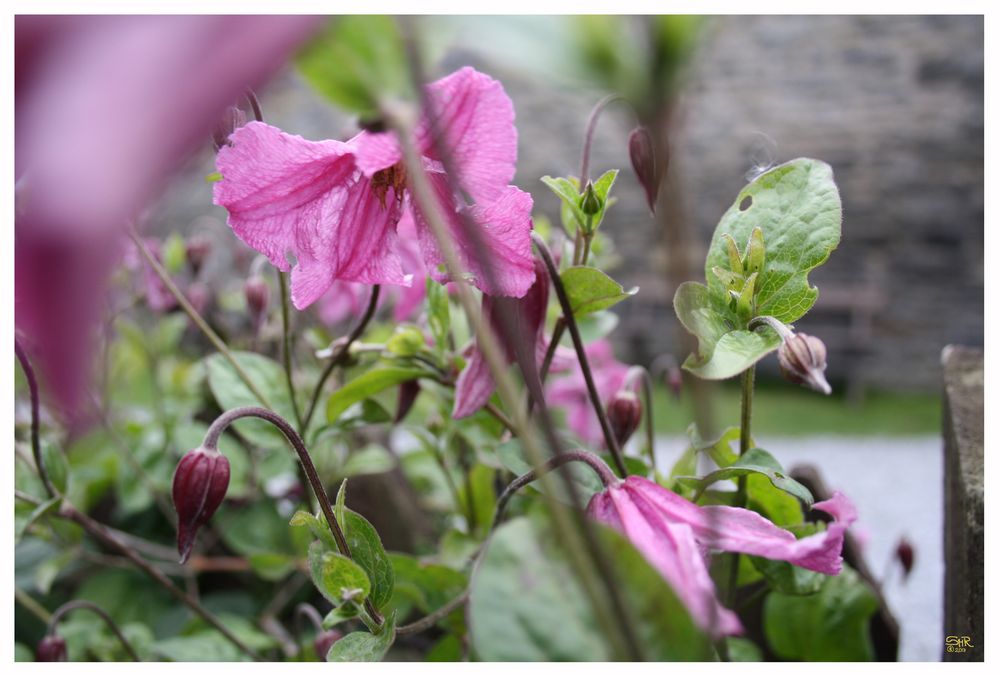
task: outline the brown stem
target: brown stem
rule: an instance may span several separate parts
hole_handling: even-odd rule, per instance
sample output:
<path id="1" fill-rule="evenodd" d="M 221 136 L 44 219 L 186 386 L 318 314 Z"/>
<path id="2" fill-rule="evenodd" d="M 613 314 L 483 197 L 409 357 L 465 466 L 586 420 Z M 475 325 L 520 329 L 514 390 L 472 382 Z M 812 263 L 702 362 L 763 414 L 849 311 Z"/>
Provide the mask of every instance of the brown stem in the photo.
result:
<path id="1" fill-rule="evenodd" d="M 335 368 L 347 358 L 351 346 L 363 333 L 373 317 L 377 308 L 380 291 L 380 285 L 373 285 L 368 305 L 361 319 L 330 359 L 317 382 L 303 421 L 302 431 L 303 435 L 306 433 L 314 413 L 324 385 Z"/>
<path id="2" fill-rule="evenodd" d="M 585 380 L 591 403 L 598 418 L 607 447 L 613 457 L 616 468 L 622 477 L 627 475 L 620 446 L 611 428 L 602 402 L 598 393 L 585 351 L 585 347 L 572 311 L 571 305 L 551 253 L 543 239 L 537 233 L 532 233 L 532 239 L 548 270 L 576 351 L 579 364 Z"/>
<path id="3" fill-rule="evenodd" d="M 73 600 L 62 605 L 54 611 L 49 622 L 46 635 L 55 635 L 56 626 L 60 619 L 71 611 L 78 609 L 87 609 L 100 617 L 120 642 L 133 661 L 141 662 L 139 656 L 110 616 L 100 606 L 85 600 Z"/>
<path id="4" fill-rule="evenodd" d="M 431 628 L 439 621 L 445 618 L 457 609 L 464 605 L 467 601 L 469 596 L 469 591 L 467 590 L 457 596 L 426 616 L 411 623 L 400 626 L 396 628 L 396 634 L 400 635 L 415 634 Z"/>
<path id="5" fill-rule="evenodd" d="M 348 558 L 352 558 L 349 546 L 344 533 L 336 518 L 331 502 L 303 440 L 294 428 L 281 416 L 269 410 L 258 407 L 240 407 L 224 412 L 213 422 L 206 433 L 202 445 L 208 449 L 217 449 L 219 438 L 226 427 L 240 418 L 251 417 L 259 418 L 269 422 L 279 429 L 291 445 L 296 453 L 336 542 L 341 554 Z M 369 599 L 365 599 L 365 608 L 376 624 L 381 625 L 384 619 Z"/>
<path id="6" fill-rule="evenodd" d="M 580 191 L 584 190 L 589 178 L 590 154 L 594 135 L 599 118 L 604 109 L 611 103 L 618 100 L 624 100 L 620 94 L 609 94 L 602 98 L 592 109 L 588 119 L 585 133 L 581 159 L 580 180 Z"/>
<path id="7" fill-rule="evenodd" d="M 30 434 L 32 451 L 37 470 L 49 497 L 59 496 L 59 492 L 52 481 L 45 465 L 40 443 L 40 402 L 38 385 L 34 371 L 26 353 L 20 343 L 15 336 L 15 353 L 24 373 L 29 390 L 31 414 L 31 430 Z"/>

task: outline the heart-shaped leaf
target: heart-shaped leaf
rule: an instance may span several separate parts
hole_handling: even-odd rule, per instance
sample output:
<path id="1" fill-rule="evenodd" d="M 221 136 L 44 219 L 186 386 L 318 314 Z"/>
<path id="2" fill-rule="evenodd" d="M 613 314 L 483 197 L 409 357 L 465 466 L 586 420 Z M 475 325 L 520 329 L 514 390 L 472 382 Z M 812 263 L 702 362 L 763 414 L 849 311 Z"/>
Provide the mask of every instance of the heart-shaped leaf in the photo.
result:
<path id="1" fill-rule="evenodd" d="M 815 501 L 811 493 L 806 487 L 784 473 L 782 466 L 769 452 L 758 448 L 754 448 L 749 450 L 731 465 L 714 471 L 703 477 L 678 477 L 679 480 L 702 491 L 717 481 L 737 478 L 751 474 L 760 474 L 766 476 L 774 486 L 796 497 L 809 507 Z"/>

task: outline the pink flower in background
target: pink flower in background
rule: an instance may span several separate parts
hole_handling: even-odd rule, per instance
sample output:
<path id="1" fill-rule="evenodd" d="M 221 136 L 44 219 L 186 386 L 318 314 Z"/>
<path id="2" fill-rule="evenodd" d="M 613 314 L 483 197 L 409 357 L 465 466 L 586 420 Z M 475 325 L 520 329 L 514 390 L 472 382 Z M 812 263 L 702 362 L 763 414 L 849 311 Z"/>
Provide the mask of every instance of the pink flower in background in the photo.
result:
<path id="1" fill-rule="evenodd" d="M 347 142 L 331 141 L 313 142 L 254 121 L 230 135 L 230 146 L 221 149 L 216 160 L 223 179 L 214 186 L 214 201 L 229 210 L 229 223 L 241 240 L 267 256 L 279 270 L 292 270 L 291 291 L 294 305 L 301 310 L 317 300 L 336 281 L 410 286 L 419 266 L 407 265 L 398 241 L 397 225 L 409 203 L 407 178 L 398 141 L 392 134 L 363 132 Z M 467 67 L 428 86 L 426 92 L 460 176 L 447 177 L 431 143 L 427 117 L 419 124 L 414 141 L 422 154 L 441 209 L 449 222 L 454 242 L 477 287 L 490 294 L 523 297 L 534 278 L 530 239 L 532 199 L 529 195 L 510 185 L 517 155 L 512 103 L 498 82 Z M 444 261 L 420 210 L 414 209 L 415 234 L 426 267 L 437 281 L 446 282 L 449 278 L 438 269 Z M 476 224 L 497 275 L 496 285 L 487 280 L 472 244 L 464 237 L 463 216 Z M 455 182 L 476 202 L 470 206 L 451 192 Z M 294 269 L 287 260 L 289 252 L 295 259 Z"/>
<path id="2" fill-rule="evenodd" d="M 521 299 L 503 299 L 484 295 L 482 301 L 482 316 L 492 327 L 504 351 L 506 361 L 513 364 L 516 360 L 516 340 L 525 339 L 535 352 L 534 360 L 538 366 L 544 358 L 548 344 L 543 335 L 549 296 L 550 279 L 546 267 L 542 261 L 534 259 L 535 282 Z M 467 362 L 456 383 L 453 417 L 459 419 L 473 414 L 487 403 L 495 390 L 496 385 L 487 362 L 476 341 L 466 354 Z M 505 303 L 508 309 L 507 317 L 513 319 L 513 326 L 504 326 L 504 313 L 500 312 L 500 306 Z"/>
<path id="3" fill-rule="evenodd" d="M 382 289 L 379 298 L 379 307 L 387 301 L 393 303 L 393 318 L 395 322 L 411 321 L 421 308 L 426 294 L 426 273 L 415 237 L 415 227 L 410 209 L 405 209 L 398 226 L 399 240 L 398 251 L 403 263 L 404 269 L 414 271 L 413 282 L 409 287 L 392 286 Z M 327 325 L 335 325 L 347 320 L 355 320 L 361 316 L 367 306 L 371 292 L 371 286 L 360 283 L 336 281 L 318 301 L 320 319 Z"/>
<path id="4" fill-rule="evenodd" d="M 753 511 L 725 506 L 700 506 L 642 477 L 631 476 L 593 496 L 587 509 L 589 516 L 612 527 L 627 537 L 646 558 L 663 576 L 700 626 L 720 634 L 736 634 L 742 631 L 738 618 L 717 600 L 707 564 L 708 550 L 736 552 L 778 560 L 830 575 L 838 574 L 842 567 L 842 549 L 846 530 L 857 518 L 855 506 L 841 493 L 835 492 L 831 499 L 814 504 L 813 508 L 827 513 L 834 518 L 825 531 L 800 539 Z"/>
<path id="5" fill-rule="evenodd" d="M 92 337 L 102 308 L 104 287 L 120 250 L 118 243 L 124 227 L 155 198 L 168 176 L 197 148 L 209 145 L 212 129 L 227 106 L 241 98 L 245 89 L 265 82 L 320 22 L 314 17 L 237 16 L 15 16 L 15 173 L 16 177 L 15 250 L 15 323 L 44 379 L 46 389 L 69 418 L 79 416 L 91 361 Z"/>
<path id="6" fill-rule="evenodd" d="M 571 372 L 567 375 L 555 378 L 546 386 L 546 398 L 550 407 L 562 407 L 566 413 L 566 422 L 569 428 L 585 444 L 592 446 L 601 444 L 604 440 L 600 424 L 592 408 L 584 377 L 578 363 L 573 359 Z M 611 344 L 605 340 L 599 340 L 585 347 L 587 357 L 601 401 L 606 403 L 621 390 L 625 382 L 628 366 L 619 362 L 614 358 Z"/>

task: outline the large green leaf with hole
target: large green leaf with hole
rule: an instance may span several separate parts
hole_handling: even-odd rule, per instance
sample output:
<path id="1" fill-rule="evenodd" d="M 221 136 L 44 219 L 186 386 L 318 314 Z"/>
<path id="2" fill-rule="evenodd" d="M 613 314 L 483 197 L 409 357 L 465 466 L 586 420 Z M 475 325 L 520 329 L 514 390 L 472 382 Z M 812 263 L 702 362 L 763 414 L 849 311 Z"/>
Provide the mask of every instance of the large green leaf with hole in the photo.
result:
<path id="1" fill-rule="evenodd" d="M 737 375 L 777 348 L 781 340 L 768 326 L 749 331 L 735 310 L 724 277 L 744 271 L 734 269 L 726 239 L 731 237 L 741 253 L 745 253 L 755 227 L 761 228 L 766 256 L 755 282 L 755 315 L 770 315 L 785 323 L 792 323 L 804 315 L 816 301 L 819 291 L 808 282 L 809 272 L 826 261 L 839 242 L 842 213 L 840 198 L 829 166 L 817 160 L 800 158 L 774 168 L 758 177 L 741 191 L 716 228 L 705 264 L 706 285 L 689 281 L 679 286 L 673 301 L 678 320 L 699 340 L 697 352 L 689 356 L 682 366 L 703 379 L 720 380 Z"/>

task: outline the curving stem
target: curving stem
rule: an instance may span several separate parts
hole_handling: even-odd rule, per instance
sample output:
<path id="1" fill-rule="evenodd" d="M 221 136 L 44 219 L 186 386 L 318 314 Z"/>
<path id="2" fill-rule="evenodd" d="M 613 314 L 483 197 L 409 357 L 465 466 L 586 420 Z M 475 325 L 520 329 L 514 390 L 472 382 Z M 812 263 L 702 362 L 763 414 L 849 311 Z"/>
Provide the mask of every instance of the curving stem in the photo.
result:
<path id="1" fill-rule="evenodd" d="M 34 371 L 26 353 L 20 343 L 15 336 L 15 353 L 25 375 L 30 395 L 31 417 L 31 447 L 38 473 L 49 496 L 54 498 L 60 494 L 51 479 L 46 468 L 40 444 L 40 404 L 38 383 Z"/>
<path id="2" fill-rule="evenodd" d="M 203 442 L 205 448 L 217 450 L 218 441 L 223 431 L 237 419 L 249 417 L 259 418 L 269 422 L 279 429 L 291 445 L 298 456 L 305 473 L 342 555 L 352 560 L 351 552 L 344 533 L 336 518 L 333 507 L 303 440 L 291 424 L 279 415 L 267 409 L 249 406 L 232 409 L 221 414 L 211 425 L 205 435 Z M 381 625 L 384 618 L 370 600 L 365 599 L 365 608 L 376 624 Z"/>
<path id="3" fill-rule="evenodd" d="M 536 232 L 532 232 L 531 237 L 548 270 L 568 328 L 586 384 L 591 403 L 597 415 L 606 444 L 614 460 L 614 465 L 622 477 L 627 475 L 620 446 L 610 426 L 605 409 L 601 400 L 586 356 L 585 349 L 568 297 L 551 253 L 544 241 Z"/>
<path id="4" fill-rule="evenodd" d="M 83 600 L 74 600 L 64 604 L 55 610 L 50 619 L 46 633 L 48 635 L 55 635 L 56 626 L 60 619 L 71 611 L 78 609 L 87 609 L 100 617 L 120 642 L 133 661 L 141 662 L 139 656 L 110 616 L 99 606 L 91 602 Z"/>

